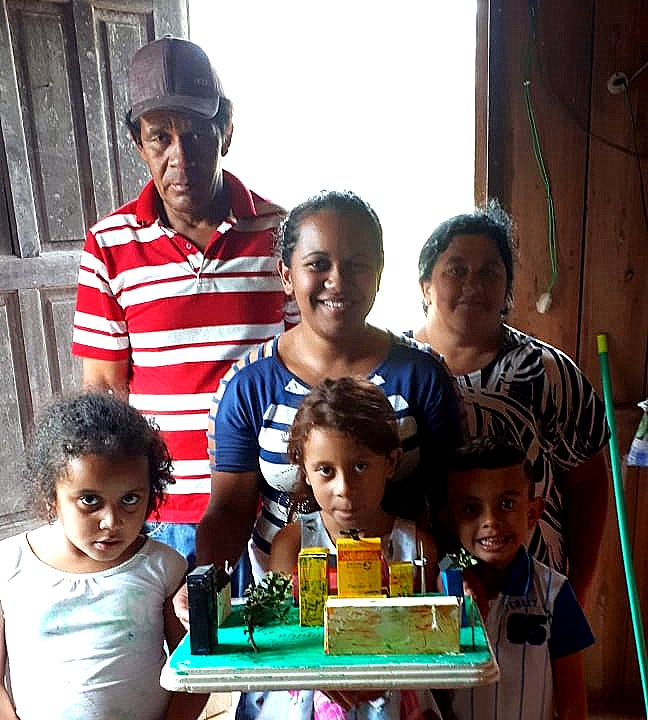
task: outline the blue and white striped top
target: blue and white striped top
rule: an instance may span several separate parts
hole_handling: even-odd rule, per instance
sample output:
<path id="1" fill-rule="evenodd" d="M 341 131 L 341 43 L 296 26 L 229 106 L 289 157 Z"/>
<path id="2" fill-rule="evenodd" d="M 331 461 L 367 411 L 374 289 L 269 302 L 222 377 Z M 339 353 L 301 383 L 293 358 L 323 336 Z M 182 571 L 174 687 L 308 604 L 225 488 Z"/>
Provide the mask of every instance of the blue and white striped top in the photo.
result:
<path id="1" fill-rule="evenodd" d="M 299 404 L 311 388 L 283 366 L 276 352 L 278 336 L 245 355 L 222 380 L 212 407 L 216 407 L 215 416 L 210 416 L 215 451 L 210 451 L 211 470 L 227 472 L 258 472 L 262 507 L 254 527 L 249 549 L 254 577 L 261 577 L 267 571 L 269 550 L 274 534 L 286 524 L 288 507 L 296 476 L 296 468 L 288 462 L 286 454 L 286 434 L 292 424 Z M 393 337 L 387 358 L 368 375 L 368 379 L 384 391 L 397 415 L 404 454 L 395 478 L 396 498 L 411 508 L 389 508 L 392 512 L 406 517 L 424 506 L 425 499 L 436 483 L 442 481 L 447 455 L 461 440 L 461 426 L 456 392 L 451 377 L 437 358 Z"/>

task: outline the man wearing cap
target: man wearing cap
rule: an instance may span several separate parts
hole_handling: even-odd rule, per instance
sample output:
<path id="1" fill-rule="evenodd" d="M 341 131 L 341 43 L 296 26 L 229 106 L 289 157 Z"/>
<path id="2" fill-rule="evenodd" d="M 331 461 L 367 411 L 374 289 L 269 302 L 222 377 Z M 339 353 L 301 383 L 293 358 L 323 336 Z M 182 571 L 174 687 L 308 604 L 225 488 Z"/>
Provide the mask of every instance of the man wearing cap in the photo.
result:
<path id="1" fill-rule="evenodd" d="M 88 231 L 80 266 L 72 351 L 83 359 L 83 386 L 119 393 L 159 425 L 172 455 L 176 484 L 169 487 L 166 502 L 161 506 L 156 537 L 171 544 L 192 562 L 195 550 L 195 530 L 209 500 L 210 476 L 206 438 L 208 407 L 220 379 L 230 366 L 252 346 L 284 330 L 285 324 L 298 319 L 286 301 L 275 267 L 272 237 L 284 211 L 247 189 L 237 178 L 221 168 L 222 159 L 228 151 L 232 133 L 231 106 L 205 53 L 196 45 L 184 39 L 165 37 L 141 47 L 132 59 L 129 71 L 130 108 L 126 116 L 135 146 L 152 175 L 140 195 L 97 223 Z"/>

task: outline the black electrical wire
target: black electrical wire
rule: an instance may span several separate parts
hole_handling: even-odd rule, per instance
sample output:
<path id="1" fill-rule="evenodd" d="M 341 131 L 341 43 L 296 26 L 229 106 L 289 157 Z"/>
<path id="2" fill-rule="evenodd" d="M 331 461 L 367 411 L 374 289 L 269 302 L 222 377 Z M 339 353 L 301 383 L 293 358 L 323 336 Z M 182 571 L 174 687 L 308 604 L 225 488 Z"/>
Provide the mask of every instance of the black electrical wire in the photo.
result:
<path id="1" fill-rule="evenodd" d="M 623 93 L 625 104 L 629 117 L 632 134 L 632 138 L 635 151 L 634 155 L 636 159 L 640 184 L 640 192 L 641 204 L 645 226 L 648 232 L 648 208 L 641 159 L 638 153 L 638 145 L 637 138 L 636 123 L 629 95 L 629 81 L 623 83 Z M 631 79 L 637 76 L 648 64 L 647 62 Z"/>
<path id="2" fill-rule="evenodd" d="M 634 147 L 632 149 L 611 140 L 600 134 L 593 131 L 579 118 L 571 104 L 558 92 L 554 86 L 549 80 L 545 72 L 541 58 L 538 53 L 536 59 L 538 71 L 538 75 L 543 85 L 557 100 L 563 109 L 572 120 L 573 124 L 589 137 L 596 140 L 609 147 L 629 156 L 640 158 L 648 158 L 648 152 L 640 152 L 637 142 L 633 142 Z M 636 71 L 624 85 L 628 86 L 643 72 L 648 68 L 648 60 Z M 533 4 L 534 8 L 529 10 L 532 14 L 532 22 L 535 23 L 537 10 L 534 0 L 531 0 L 530 5 Z"/>

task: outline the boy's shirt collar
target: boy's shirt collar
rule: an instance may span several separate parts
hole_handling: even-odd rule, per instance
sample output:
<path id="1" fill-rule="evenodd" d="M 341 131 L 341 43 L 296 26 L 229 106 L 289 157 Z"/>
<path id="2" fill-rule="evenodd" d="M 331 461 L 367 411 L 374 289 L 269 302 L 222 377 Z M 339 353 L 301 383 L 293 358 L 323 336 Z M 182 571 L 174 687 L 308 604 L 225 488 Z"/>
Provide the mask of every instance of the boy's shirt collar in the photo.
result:
<path id="1" fill-rule="evenodd" d="M 510 596 L 522 596 L 527 594 L 532 586 L 533 582 L 533 562 L 531 557 L 526 550 L 524 546 L 520 546 L 511 565 L 502 589 L 502 594 Z"/>

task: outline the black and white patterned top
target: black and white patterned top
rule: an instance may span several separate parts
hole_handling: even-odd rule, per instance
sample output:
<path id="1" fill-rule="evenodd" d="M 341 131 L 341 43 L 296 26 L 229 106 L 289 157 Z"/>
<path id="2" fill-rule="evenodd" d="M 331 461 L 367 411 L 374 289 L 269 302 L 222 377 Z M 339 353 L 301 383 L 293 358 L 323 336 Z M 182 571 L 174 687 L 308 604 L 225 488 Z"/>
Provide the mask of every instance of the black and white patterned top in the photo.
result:
<path id="1" fill-rule="evenodd" d="M 544 498 L 546 505 L 544 512 L 530 539 L 529 550 L 533 556 L 562 573 L 567 573 L 564 535 L 564 511 L 562 501 L 566 473 L 602 450 L 609 437 L 604 405 L 589 381 L 570 358 L 561 350 L 505 325 L 504 342 L 498 356 L 488 365 L 480 370 L 455 377 L 463 399 L 469 437 L 500 436 L 523 448 L 532 464 L 536 495 Z"/>
<path id="2" fill-rule="evenodd" d="M 467 374 L 455 376 L 456 388 L 462 399 L 462 411 L 467 437 L 498 436 L 524 449 L 531 463 L 536 495 L 545 499 L 545 509 L 529 540 L 528 548 L 531 555 L 563 574 L 568 573 L 564 534 L 564 510 L 562 500 L 567 473 L 599 452 L 608 441 L 609 433 L 603 402 L 583 373 L 563 351 L 509 326 L 503 325 L 504 335 L 502 346 L 496 358 L 483 368 Z M 429 345 L 413 340 L 413 330 L 402 334 L 413 343 L 443 359 Z"/>

